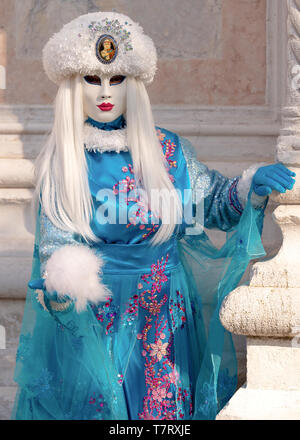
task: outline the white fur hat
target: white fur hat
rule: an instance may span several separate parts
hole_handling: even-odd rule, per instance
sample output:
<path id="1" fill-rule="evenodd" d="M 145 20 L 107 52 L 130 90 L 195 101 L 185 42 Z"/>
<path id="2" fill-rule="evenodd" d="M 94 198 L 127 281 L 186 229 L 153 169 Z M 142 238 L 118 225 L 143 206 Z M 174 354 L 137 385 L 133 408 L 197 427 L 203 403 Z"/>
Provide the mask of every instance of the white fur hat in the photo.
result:
<path id="1" fill-rule="evenodd" d="M 156 72 L 157 54 L 152 39 L 144 34 L 142 27 L 123 14 L 112 12 L 96 12 L 80 16 L 67 24 L 57 33 L 52 36 L 43 49 L 43 62 L 44 68 L 50 80 L 59 85 L 62 80 L 77 73 L 84 75 L 93 75 L 99 73 L 111 75 L 118 74 L 135 77 L 140 79 L 147 84 L 151 83 Z M 104 51 L 103 40 L 108 40 L 110 45 L 109 51 Z"/>

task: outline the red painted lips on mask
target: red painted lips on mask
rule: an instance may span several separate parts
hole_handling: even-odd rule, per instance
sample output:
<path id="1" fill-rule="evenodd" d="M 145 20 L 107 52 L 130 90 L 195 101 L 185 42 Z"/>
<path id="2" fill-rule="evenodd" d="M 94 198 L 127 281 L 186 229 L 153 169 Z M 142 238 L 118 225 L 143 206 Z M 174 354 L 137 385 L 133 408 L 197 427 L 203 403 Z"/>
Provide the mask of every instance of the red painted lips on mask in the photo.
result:
<path id="1" fill-rule="evenodd" d="M 114 105 L 110 103 L 101 103 L 103 104 L 96 106 L 102 111 L 109 111 L 113 109 Z"/>

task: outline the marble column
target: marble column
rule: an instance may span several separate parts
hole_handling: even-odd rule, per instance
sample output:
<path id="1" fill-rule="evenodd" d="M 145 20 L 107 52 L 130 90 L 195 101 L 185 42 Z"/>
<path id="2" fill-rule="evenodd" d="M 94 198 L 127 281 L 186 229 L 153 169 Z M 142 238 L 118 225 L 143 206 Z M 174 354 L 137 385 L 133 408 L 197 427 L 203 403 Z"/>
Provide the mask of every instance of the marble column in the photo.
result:
<path id="1" fill-rule="evenodd" d="M 282 232 L 282 245 L 276 256 L 254 264 L 251 271 L 249 285 L 239 287 L 232 292 L 223 303 L 220 313 L 220 317 L 224 327 L 235 334 L 247 336 L 247 383 L 237 391 L 230 401 L 217 417 L 218 420 L 231 419 L 263 419 L 267 420 L 300 419 L 300 174 L 299 170 L 300 164 L 300 0 L 287 0 L 288 17 L 287 24 L 288 47 L 287 52 L 287 89 L 285 106 L 282 110 L 282 127 L 277 143 L 276 160 L 283 163 L 297 174 L 293 190 L 283 194 L 275 192 L 270 198 L 276 206 L 272 216 Z"/>

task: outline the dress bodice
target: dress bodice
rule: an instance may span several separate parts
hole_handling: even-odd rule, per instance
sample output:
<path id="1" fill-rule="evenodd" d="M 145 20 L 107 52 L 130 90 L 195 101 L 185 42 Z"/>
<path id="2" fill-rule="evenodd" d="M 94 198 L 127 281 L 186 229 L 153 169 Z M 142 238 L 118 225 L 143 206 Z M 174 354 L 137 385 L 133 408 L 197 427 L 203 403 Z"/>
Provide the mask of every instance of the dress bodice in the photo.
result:
<path id="1" fill-rule="evenodd" d="M 159 228 L 161 221 L 153 222 L 153 218 L 142 202 L 141 192 L 137 192 L 136 184 L 131 153 L 126 146 L 126 132 L 121 119 L 116 127 L 98 124 L 91 131 L 88 123 L 89 129 L 87 135 L 88 139 L 85 143 L 85 154 L 87 165 L 88 179 L 93 205 L 93 213 L 90 224 L 95 235 L 100 238 L 102 243 L 113 244 L 139 244 L 149 242 Z M 192 229 L 195 235 L 195 225 L 199 225 L 200 229 L 207 228 L 216 228 L 229 232 L 239 221 L 243 208 L 237 195 L 237 186 L 241 176 L 230 178 L 224 176 L 216 170 L 211 170 L 204 164 L 198 160 L 194 149 L 189 141 L 174 133 L 162 128 L 156 127 L 156 131 L 166 160 L 168 174 L 174 186 L 181 198 L 183 210 L 182 222 L 174 228 L 173 238 L 180 238 Z M 64 244 L 77 244 L 83 241 L 82 237 L 78 234 L 60 229 L 54 226 L 42 208 L 41 215 L 41 239 L 39 252 L 43 271 L 47 260 L 53 252 Z M 104 135 L 109 127 L 113 136 L 106 139 Z M 106 143 L 99 142 L 99 127 L 101 136 Z M 124 195 L 129 196 L 127 204 Z M 200 193 L 200 203 L 198 197 Z"/>
<path id="2" fill-rule="evenodd" d="M 162 221 L 158 220 L 154 221 L 154 217 L 143 202 L 142 193 L 138 191 L 134 174 L 132 157 L 129 151 L 86 151 L 86 157 L 88 168 L 89 185 L 93 201 L 93 218 L 91 222 L 91 227 L 95 235 L 107 243 L 135 244 L 150 240 L 158 229 Z M 183 190 L 189 188 L 190 184 L 185 162 L 177 142 L 161 132 L 160 135 L 162 148 L 169 167 L 169 176 L 175 187 L 183 196 Z M 175 229 L 175 235 L 183 233 L 186 225 L 184 222 Z M 187 196 L 182 197 L 182 203 L 187 203 Z"/>

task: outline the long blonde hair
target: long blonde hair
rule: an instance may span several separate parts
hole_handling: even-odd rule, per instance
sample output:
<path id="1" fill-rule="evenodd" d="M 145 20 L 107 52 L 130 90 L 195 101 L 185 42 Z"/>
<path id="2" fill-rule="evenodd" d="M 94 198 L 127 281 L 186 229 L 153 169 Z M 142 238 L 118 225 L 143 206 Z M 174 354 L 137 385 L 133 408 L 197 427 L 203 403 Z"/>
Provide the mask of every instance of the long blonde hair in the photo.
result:
<path id="1" fill-rule="evenodd" d="M 87 166 L 83 144 L 83 130 L 84 120 L 82 88 L 80 75 L 63 80 L 60 86 L 55 101 L 55 116 L 52 130 L 35 163 L 35 177 L 36 185 L 34 197 L 36 207 L 39 201 L 50 221 L 56 226 L 61 229 L 78 233 L 88 242 L 99 241 L 89 226 L 93 211 L 92 198 L 89 188 Z M 182 206 L 179 195 L 171 181 L 165 166 L 166 162 L 155 129 L 152 112 L 147 92 L 142 81 L 127 76 L 127 109 L 126 114 L 128 147 L 132 157 L 135 179 L 144 190 L 148 198 L 150 208 L 162 218 L 162 223 L 158 230 L 151 239 L 151 244 L 159 244 L 169 239 L 182 217 Z M 151 192 L 154 188 L 159 192 L 161 199 L 151 198 Z M 166 223 L 163 219 L 162 211 L 171 212 Z"/>

